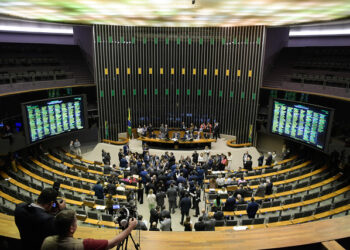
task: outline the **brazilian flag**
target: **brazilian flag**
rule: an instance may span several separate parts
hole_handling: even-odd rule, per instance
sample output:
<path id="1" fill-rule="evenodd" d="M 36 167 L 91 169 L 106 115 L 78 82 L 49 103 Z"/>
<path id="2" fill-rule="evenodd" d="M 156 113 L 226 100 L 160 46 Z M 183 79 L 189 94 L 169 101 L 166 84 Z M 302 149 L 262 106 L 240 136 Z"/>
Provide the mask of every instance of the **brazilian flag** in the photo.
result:
<path id="1" fill-rule="evenodd" d="M 132 134 L 131 119 L 130 108 L 128 108 L 128 130 L 129 138 L 132 138 Z"/>

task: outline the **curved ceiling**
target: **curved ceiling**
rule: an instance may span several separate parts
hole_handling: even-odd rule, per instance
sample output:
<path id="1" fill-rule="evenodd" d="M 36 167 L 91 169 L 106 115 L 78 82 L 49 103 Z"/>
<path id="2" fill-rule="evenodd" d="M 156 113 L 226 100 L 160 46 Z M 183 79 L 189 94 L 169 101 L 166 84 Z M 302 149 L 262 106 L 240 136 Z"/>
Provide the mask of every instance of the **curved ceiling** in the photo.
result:
<path id="1" fill-rule="evenodd" d="M 205 26 L 237 26 L 260 25 L 277 26 L 319 21 L 326 21 L 350 17 L 350 0 L 344 0 L 228 0 L 48 0 L 0 0 L 0 14 L 8 15 L 35 20 L 87 24 L 108 24 L 134 26 L 164 26 L 169 27 L 178 26 L 182 27 Z"/>

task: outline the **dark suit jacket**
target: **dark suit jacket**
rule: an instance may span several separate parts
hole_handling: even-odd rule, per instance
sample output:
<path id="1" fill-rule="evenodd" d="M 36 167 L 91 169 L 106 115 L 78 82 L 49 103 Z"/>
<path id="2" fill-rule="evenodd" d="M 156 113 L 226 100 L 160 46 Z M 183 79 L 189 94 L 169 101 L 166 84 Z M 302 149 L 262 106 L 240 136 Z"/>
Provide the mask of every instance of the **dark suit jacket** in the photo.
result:
<path id="1" fill-rule="evenodd" d="M 234 211 L 236 203 L 236 201 L 234 197 L 229 197 L 231 198 L 228 198 L 226 202 L 224 207 L 224 211 Z"/>
<path id="2" fill-rule="evenodd" d="M 53 215 L 49 214 L 40 208 L 34 207 L 26 203 L 22 203 L 17 206 L 15 210 L 15 222 L 17 226 L 20 233 L 21 241 L 22 245 L 22 249 L 40 249 L 42 243 L 46 237 L 57 234 L 53 224 L 54 219 Z"/>
<path id="3" fill-rule="evenodd" d="M 247 211 L 246 209 L 249 218 L 254 218 L 259 208 L 259 204 L 254 201 L 255 202 L 251 202 L 248 204 Z"/>
<path id="4" fill-rule="evenodd" d="M 267 195 L 271 195 L 273 192 L 273 184 L 271 183 L 267 183 L 266 187 L 266 191 L 265 194 Z"/>
<path id="5" fill-rule="evenodd" d="M 266 160 L 266 165 L 271 165 L 272 163 L 272 155 L 269 155 Z"/>
<path id="6" fill-rule="evenodd" d="M 206 221 L 205 222 L 205 231 L 215 231 L 215 219 L 211 219 Z"/>
<path id="7" fill-rule="evenodd" d="M 245 165 L 244 166 L 245 169 L 249 171 L 252 171 L 252 161 L 246 161 Z"/>
<path id="8" fill-rule="evenodd" d="M 181 212 L 184 213 L 188 213 L 191 207 L 191 199 L 189 197 L 185 197 L 181 199 L 180 204 Z"/>
<path id="9" fill-rule="evenodd" d="M 259 157 L 258 160 L 258 165 L 261 166 L 263 165 L 264 157 L 263 155 Z"/>
<path id="10" fill-rule="evenodd" d="M 194 226 L 196 232 L 197 231 L 205 231 L 205 223 L 203 221 L 200 221 L 196 222 Z"/>
<path id="11" fill-rule="evenodd" d="M 95 191 L 95 196 L 99 199 L 104 199 L 104 195 L 103 188 L 101 184 L 97 184 L 93 187 L 93 191 Z"/>

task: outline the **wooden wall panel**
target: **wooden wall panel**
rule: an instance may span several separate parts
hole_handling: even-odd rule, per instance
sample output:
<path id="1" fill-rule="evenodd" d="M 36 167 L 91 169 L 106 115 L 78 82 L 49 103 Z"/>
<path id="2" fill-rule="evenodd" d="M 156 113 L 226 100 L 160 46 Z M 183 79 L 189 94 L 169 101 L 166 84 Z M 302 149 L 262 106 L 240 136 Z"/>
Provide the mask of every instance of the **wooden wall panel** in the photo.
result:
<path id="1" fill-rule="evenodd" d="M 132 127 L 150 123 L 157 127 L 164 123 L 171 127 L 178 127 L 183 120 L 188 127 L 192 122 L 198 126 L 204 121 L 219 121 L 221 125 L 221 133 L 236 135 L 238 144 L 249 141 L 249 127 L 253 124 L 252 141 L 255 142 L 255 122 L 257 115 L 259 89 L 261 85 L 265 36 L 265 26 L 245 27 L 199 28 L 130 27 L 121 26 L 94 25 L 95 79 L 97 84 L 98 104 L 100 119 L 99 123 L 101 138 L 118 140 L 118 133 L 127 131 L 128 107 L 131 111 Z"/>

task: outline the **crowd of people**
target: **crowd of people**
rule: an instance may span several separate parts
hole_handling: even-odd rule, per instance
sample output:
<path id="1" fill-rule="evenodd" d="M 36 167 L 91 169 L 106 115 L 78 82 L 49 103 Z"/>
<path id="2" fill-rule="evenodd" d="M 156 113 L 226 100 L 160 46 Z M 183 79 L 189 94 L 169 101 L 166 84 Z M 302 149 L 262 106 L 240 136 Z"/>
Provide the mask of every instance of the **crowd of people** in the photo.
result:
<path id="1" fill-rule="evenodd" d="M 163 139 L 186 140 L 201 139 L 202 134 L 205 139 L 213 138 L 217 139 L 220 138 L 220 129 L 219 122 L 215 122 L 213 125 L 209 122 L 205 123 L 204 122 L 198 127 L 192 123 L 187 127 L 183 121 L 180 127 L 176 129 L 180 131 L 185 131 L 184 136 L 180 137 L 180 132 L 174 132 L 171 139 L 169 136 L 169 129 L 167 124 L 160 124 L 158 138 Z M 153 132 L 156 130 L 151 123 L 148 125 L 138 126 L 137 131 L 138 136 L 143 137 L 155 138 L 158 136 Z"/>

